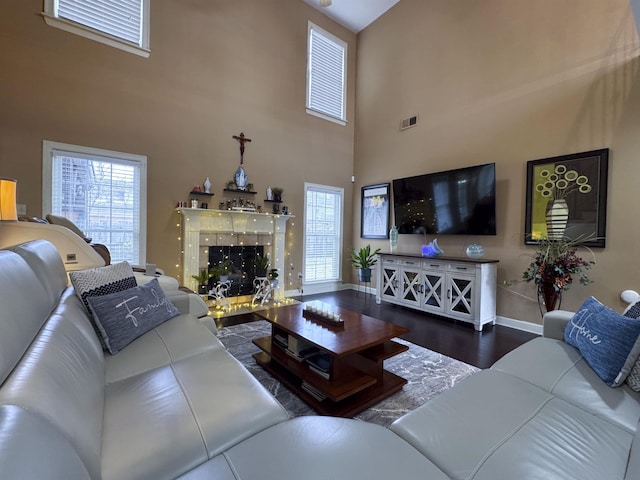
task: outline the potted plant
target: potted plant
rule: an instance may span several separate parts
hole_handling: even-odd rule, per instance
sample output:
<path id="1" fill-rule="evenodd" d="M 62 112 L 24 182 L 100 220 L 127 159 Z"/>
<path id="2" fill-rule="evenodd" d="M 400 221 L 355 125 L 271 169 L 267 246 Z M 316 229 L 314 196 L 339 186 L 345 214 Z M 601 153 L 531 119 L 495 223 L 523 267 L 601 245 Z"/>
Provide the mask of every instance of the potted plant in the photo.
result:
<path id="1" fill-rule="evenodd" d="M 273 268 L 269 270 L 268 277 L 271 282 L 271 288 L 273 289 L 277 288 L 278 284 L 278 278 L 279 274 L 277 268 Z"/>
<path id="2" fill-rule="evenodd" d="M 374 251 L 372 253 L 370 244 L 357 250 L 354 248 L 351 249 L 350 262 L 359 271 L 359 280 L 362 282 L 371 282 L 371 267 L 377 263 L 377 255 L 380 251 L 380 247 Z"/>
<path id="3" fill-rule="evenodd" d="M 592 283 L 586 273 L 596 262 L 592 260 L 588 261 L 578 255 L 577 251 L 580 246 L 580 240 L 570 240 L 565 238 L 556 240 L 546 238 L 540 241 L 529 265 L 522 275 L 521 281 L 529 282 L 533 281 L 536 286 L 539 306 L 542 314 L 542 305 L 548 311 L 559 308 L 563 291 L 568 290 L 573 282 L 573 275 L 577 276 L 580 284 L 585 285 Z M 519 280 L 502 282 L 507 286 L 511 286 Z M 593 254 L 590 249 L 583 247 Z"/>
<path id="4" fill-rule="evenodd" d="M 272 190 L 273 197 L 275 202 L 281 202 L 282 200 L 282 198 L 283 188 L 279 187 L 273 187 Z"/>
<path id="5" fill-rule="evenodd" d="M 219 273 L 219 279 L 221 282 L 229 280 L 228 279 L 229 275 L 232 271 L 233 267 L 233 264 L 231 260 L 227 258 L 219 263 L 218 268 L 217 266 Z"/>
<path id="6" fill-rule="evenodd" d="M 254 188 L 254 184 L 252 183 L 247 183 L 246 188 L 247 191 L 252 192 L 253 192 Z"/>
<path id="7" fill-rule="evenodd" d="M 225 185 L 226 190 L 227 189 L 231 189 L 232 190 L 236 189 L 236 185 L 234 180 L 228 180 Z"/>
<path id="8" fill-rule="evenodd" d="M 198 275 L 191 275 L 198 283 L 198 293 L 202 295 L 206 295 L 209 289 L 208 283 L 210 278 L 214 275 L 207 269 L 202 269 Z"/>
<path id="9" fill-rule="evenodd" d="M 269 268 L 270 262 L 268 255 L 262 256 L 257 254 L 255 263 L 256 271 L 256 277 L 266 277 L 268 268 Z"/>

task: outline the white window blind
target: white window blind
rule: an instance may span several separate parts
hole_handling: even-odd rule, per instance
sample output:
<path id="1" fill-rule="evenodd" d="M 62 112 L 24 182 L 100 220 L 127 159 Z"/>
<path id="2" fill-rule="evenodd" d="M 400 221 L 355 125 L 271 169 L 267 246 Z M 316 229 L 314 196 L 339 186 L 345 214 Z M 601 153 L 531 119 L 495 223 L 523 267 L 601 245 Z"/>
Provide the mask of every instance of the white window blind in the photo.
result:
<path id="1" fill-rule="evenodd" d="M 57 16 L 73 21 L 102 32 L 112 35 L 142 47 L 142 34 L 143 4 L 142 0 L 58 0 Z"/>
<path id="2" fill-rule="evenodd" d="M 346 76 L 346 64 L 347 44 L 341 40 L 313 24 L 309 23 L 308 47 L 307 108 L 311 113 L 317 112 L 342 121 L 346 121 L 345 106 Z"/>
<path id="3" fill-rule="evenodd" d="M 343 198 L 344 193 L 342 189 L 327 186 L 311 184 L 305 184 L 305 231 L 304 254 L 304 283 L 340 280 L 341 251 L 342 237 Z"/>
<path id="4" fill-rule="evenodd" d="M 146 158 L 122 158 L 123 156 L 138 157 L 114 152 L 117 156 L 97 155 L 94 149 L 87 149 L 83 152 L 81 147 L 70 149 L 58 148 L 50 142 L 47 141 L 44 174 L 51 173 L 45 191 L 45 212 L 65 217 L 74 222 L 95 243 L 105 244 L 110 251 L 112 262 L 127 261 L 133 264 L 145 264 L 146 222 Z"/>
<path id="5" fill-rule="evenodd" d="M 47 24 L 138 55 L 148 57 L 149 51 L 150 0 L 44 0 L 45 7 L 44 17 Z"/>

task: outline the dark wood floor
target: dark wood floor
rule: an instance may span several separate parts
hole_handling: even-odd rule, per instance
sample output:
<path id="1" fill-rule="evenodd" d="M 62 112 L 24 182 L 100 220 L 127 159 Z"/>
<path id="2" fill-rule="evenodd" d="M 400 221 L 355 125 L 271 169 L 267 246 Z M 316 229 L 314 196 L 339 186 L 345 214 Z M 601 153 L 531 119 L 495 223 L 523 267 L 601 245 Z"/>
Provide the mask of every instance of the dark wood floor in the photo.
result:
<path id="1" fill-rule="evenodd" d="M 326 294 L 306 295 L 295 299 L 302 301 L 319 300 L 355 311 L 408 328 L 410 332 L 401 338 L 480 368 L 487 368 L 504 355 L 520 345 L 536 337 L 537 335 L 506 327 L 486 325 L 482 332 L 476 332 L 472 324 L 433 316 L 406 308 L 386 303 L 376 304 L 374 295 L 352 290 L 345 290 Z M 223 324 L 227 325 L 254 320 L 253 315 L 242 318 L 227 317 Z"/>

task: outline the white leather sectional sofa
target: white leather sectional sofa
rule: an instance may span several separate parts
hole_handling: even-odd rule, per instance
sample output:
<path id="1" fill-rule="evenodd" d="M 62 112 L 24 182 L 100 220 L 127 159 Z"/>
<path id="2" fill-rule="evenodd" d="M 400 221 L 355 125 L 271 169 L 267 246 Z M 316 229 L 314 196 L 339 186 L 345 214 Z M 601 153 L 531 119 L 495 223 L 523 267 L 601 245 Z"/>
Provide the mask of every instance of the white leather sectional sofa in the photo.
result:
<path id="1" fill-rule="evenodd" d="M 49 242 L 35 241 L 0 252 L 0 478 L 5 479 L 214 479 L 218 480 L 423 479 L 640 479 L 640 396 L 626 387 L 608 388 L 583 362 L 578 352 L 560 340 L 541 337 L 513 351 L 491 368 L 475 375 L 395 422 L 389 429 L 359 421 L 316 416 L 288 419 L 283 407 L 221 346 L 212 329 L 190 315 L 178 315 L 142 336 L 114 356 L 104 353 L 83 307 L 71 287 L 57 251 Z M 557 335 L 568 316 L 561 313 L 545 324 L 545 335 Z"/>

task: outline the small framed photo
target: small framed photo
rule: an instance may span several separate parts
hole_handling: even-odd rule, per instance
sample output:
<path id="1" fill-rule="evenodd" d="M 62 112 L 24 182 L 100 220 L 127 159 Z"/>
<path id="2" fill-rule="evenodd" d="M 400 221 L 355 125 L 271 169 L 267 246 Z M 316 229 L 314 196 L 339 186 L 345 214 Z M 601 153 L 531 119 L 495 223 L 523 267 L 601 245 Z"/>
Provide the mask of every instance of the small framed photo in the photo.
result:
<path id="1" fill-rule="evenodd" d="M 608 148 L 527 162 L 527 174 L 525 228 L 525 244 L 532 245 L 538 244 L 543 240 L 571 240 L 589 247 L 605 247 L 606 233 L 607 186 L 608 168 Z"/>
<path id="2" fill-rule="evenodd" d="M 389 239 L 390 200 L 390 183 L 385 183 L 376 185 L 362 187 L 361 202 L 361 238 L 380 239 Z"/>

